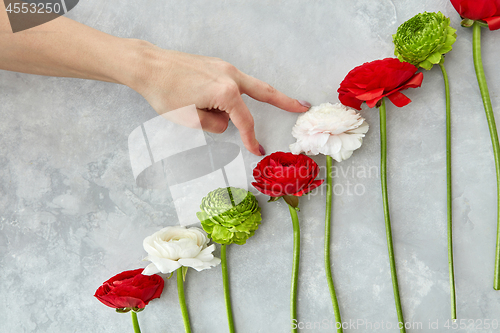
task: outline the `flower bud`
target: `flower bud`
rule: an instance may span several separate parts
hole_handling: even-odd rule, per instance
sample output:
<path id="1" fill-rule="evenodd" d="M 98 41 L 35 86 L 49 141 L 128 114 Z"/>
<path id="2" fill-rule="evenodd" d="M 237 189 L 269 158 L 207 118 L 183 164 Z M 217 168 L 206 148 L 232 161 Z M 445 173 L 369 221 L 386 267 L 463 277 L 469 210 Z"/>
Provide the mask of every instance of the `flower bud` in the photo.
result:
<path id="1" fill-rule="evenodd" d="M 229 187 L 216 189 L 203 198 L 200 207 L 201 211 L 196 214 L 201 223 L 203 228 L 214 242 L 221 244 L 228 244 L 235 243 L 240 245 L 244 244 L 249 237 L 253 236 L 259 225 L 261 220 L 260 208 L 257 200 L 252 193 L 240 188 Z"/>
<path id="2" fill-rule="evenodd" d="M 395 45 L 395 50 L 394 54 L 401 60 L 423 68 L 429 70 L 436 64 L 443 63 L 444 59 L 443 54 L 451 51 L 453 43 L 456 41 L 456 30 L 450 26 L 450 19 L 446 17 L 440 12 L 436 13 L 432 12 L 424 12 L 417 15 L 405 22 L 398 28 L 397 33 L 393 35 L 393 41 Z"/>

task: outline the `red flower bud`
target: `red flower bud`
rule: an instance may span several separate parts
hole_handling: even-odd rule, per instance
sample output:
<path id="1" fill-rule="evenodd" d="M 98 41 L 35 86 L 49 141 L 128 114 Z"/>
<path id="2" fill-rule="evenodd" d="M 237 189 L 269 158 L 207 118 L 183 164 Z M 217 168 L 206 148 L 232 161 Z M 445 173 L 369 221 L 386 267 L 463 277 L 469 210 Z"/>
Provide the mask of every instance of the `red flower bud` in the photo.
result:
<path id="1" fill-rule="evenodd" d="M 291 153 L 279 152 L 275 152 L 261 160 L 253 170 L 253 175 L 256 180 L 252 184 L 256 189 L 263 193 L 272 197 L 279 197 L 287 195 L 291 195 L 299 197 L 311 191 L 323 183 L 324 180 L 315 180 L 319 172 L 319 167 L 312 159 L 304 155 L 295 155 Z"/>
<path id="2" fill-rule="evenodd" d="M 490 30 L 495 30 L 500 29 L 500 0 L 451 0 L 451 2 L 454 7 L 460 15 L 461 17 L 473 20 L 483 20 L 487 22 Z"/>
<path id="3" fill-rule="evenodd" d="M 340 85 L 338 91 L 340 100 L 342 104 L 361 110 L 361 104 L 365 101 L 370 108 L 374 107 L 383 97 L 387 97 L 396 107 L 401 107 L 408 104 L 412 101 L 399 91 L 406 89 L 420 87 L 423 79 L 423 74 L 419 73 L 415 74 L 418 68 L 411 64 L 399 61 L 397 58 L 387 58 L 385 59 L 368 62 L 351 70 Z"/>
<path id="4" fill-rule="evenodd" d="M 143 268 L 134 270 L 125 271 L 113 277 L 105 282 L 97 290 L 94 296 L 105 305 L 117 309 L 144 309 L 151 299 L 159 298 L 164 288 L 164 279 L 158 275 L 147 276 L 142 274 Z"/>

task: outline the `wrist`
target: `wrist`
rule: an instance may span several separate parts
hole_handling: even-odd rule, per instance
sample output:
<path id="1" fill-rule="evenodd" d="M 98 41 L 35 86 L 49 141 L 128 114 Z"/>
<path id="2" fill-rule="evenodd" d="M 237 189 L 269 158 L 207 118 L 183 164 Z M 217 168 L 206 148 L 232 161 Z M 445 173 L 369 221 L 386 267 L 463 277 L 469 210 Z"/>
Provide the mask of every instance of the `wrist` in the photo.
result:
<path id="1" fill-rule="evenodd" d="M 121 64 L 114 75 L 117 82 L 127 86 L 144 96 L 147 90 L 153 75 L 154 69 L 160 57 L 158 52 L 160 49 L 153 44 L 144 40 L 134 39 L 123 39 L 122 48 L 120 53 Z"/>

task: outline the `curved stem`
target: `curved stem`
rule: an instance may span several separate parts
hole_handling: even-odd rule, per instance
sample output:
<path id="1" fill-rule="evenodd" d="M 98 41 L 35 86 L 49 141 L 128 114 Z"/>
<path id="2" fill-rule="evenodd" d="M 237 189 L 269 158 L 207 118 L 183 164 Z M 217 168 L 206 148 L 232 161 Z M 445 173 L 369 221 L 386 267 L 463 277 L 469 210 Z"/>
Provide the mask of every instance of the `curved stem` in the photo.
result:
<path id="1" fill-rule="evenodd" d="M 297 320 L 297 296 L 298 274 L 299 270 L 300 248 L 300 229 L 298 217 L 296 209 L 288 204 L 293 226 L 293 261 L 292 272 L 291 287 L 290 308 L 291 322 L 296 324 Z M 292 332 L 298 332 L 297 327 L 293 328 L 293 327 L 297 325 L 292 325 Z"/>
<path id="2" fill-rule="evenodd" d="M 234 328 L 234 324 L 232 311 L 230 293 L 229 284 L 229 280 L 227 267 L 226 250 L 226 244 L 221 245 L 221 263 L 223 282 L 224 294 L 228 324 L 230 333 L 234 333 L 235 332 Z"/>
<path id="3" fill-rule="evenodd" d="M 478 26 L 482 27 L 489 28 L 488 24 L 485 21 L 477 20 L 475 21 L 474 21 Z"/>
<path id="4" fill-rule="evenodd" d="M 179 303 L 181 310 L 182 313 L 185 330 L 186 333 L 191 333 L 191 330 L 189 316 L 186 304 L 185 296 L 184 291 L 184 285 L 183 272 L 182 274 L 183 266 L 176 270 L 178 271 L 176 272 L 177 278 L 177 283 L 178 293 Z"/>
<path id="5" fill-rule="evenodd" d="M 500 290 L 500 216 L 499 212 L 500 204 L 500 146 L 495 121 L 494 115 L 482 62 L 481 51 L 481 27 L 476 21 L 473 25 L 473 53 L 474 65 L 485 111 L 491 138 L 496 169 L 497 185 L 497 226 L 496 249 L 495 255 L 494 278 L 493 286 L 495 290 Z"/>
<path id="6" fill-rule="evenodd" d="M 134 311 L 130 311 L 131 313 L 132 320 L 134 331 L 136 333 L 141 333 L 141 332 L 138 321 L 137 316 L 137 315 Z"/>
<path id="7" fill-rule="evenodd" d="M 380 128 L 381 150 L 381 181 L 385 224 L 390 265 L 394 296 L 398 319 L 398 325 L 400 329 L 400 332 L 406 332 L 404 326 L 405 322 L 403 316 L 401 304 L 396 270 L 396 266 L 393 245 L 389 211 L 389 207 L 387 189 L 387 150 L 386 127 L 386 111 L 384 98 L 382 100 L 379 108 L 380 118 Z"/>
<path id="8" fill-rule="evenodd" d="M 449 82 L 446 70 L 443 64 L 439 64 L 444 78 L 446 102 L 446 159 L 447 181 L 447 229 L 448 251 L 449 272 L 451 307 L 451 318 L 456 320 L 456 299 L 454 275 L 453 252 L 452 223 L 452 185 L 451 162 L 451 108 L 450 95 Z"/>
<path id="9" fill-rule="evenodd" d="M 338 301 L 336 295 L 331 268 L 330 252 L 331 236 L 330 237 L 331 229 L 331 221 L 332 199 L 333 186 L 332 183 L 332 167 L 333 161 L 332 156 L 326 155 L 327 178 L 326 187 L 327 185 L 326 199 L 325 228 L 324 251 L 324 259 L 326 276 L 332 302 L 335 317 L 336 325 L 337 332 L 343 332 L 342 326 L 342 322 L 339 307 Z"/>

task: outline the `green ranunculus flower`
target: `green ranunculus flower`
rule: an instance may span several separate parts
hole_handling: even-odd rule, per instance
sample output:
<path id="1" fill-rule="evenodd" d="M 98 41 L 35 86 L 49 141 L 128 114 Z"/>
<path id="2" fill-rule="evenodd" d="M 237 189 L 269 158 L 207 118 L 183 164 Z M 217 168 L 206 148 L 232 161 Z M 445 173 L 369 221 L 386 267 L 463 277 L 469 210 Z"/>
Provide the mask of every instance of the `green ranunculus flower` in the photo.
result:
<path id="1" fill-rule="evenodd" d="M 443 55 L 451 50 L 453 44 L 456 40 L 456 30 L 450 26 L 450 19 L 446 17 L 440 12 L 436 13 L 432 12 L 425 12 L 416 15 L 401 25 L 393 36 L 393 41 L 395 45 L 395 54 L 399 60 L 410 63 L 418 67 L 430 70 L 434 64 L 443 63 L 445 59 Z"/>
<path id="2" fill-rule="evenodd" d="M 233 243 L 243 245 L 249 237 L 253 236 L 259 225 L 261 220 L 260 208 L 257 200 L 252 193 L 240 188 L 229 187 L 216 189 L 203 198 L 200 206 L 201 212 L 197 212 L 197 217 L 201 222 L 203 229 L 207 232 L 214 242 L 221 244 L 229 244 Z"/>

